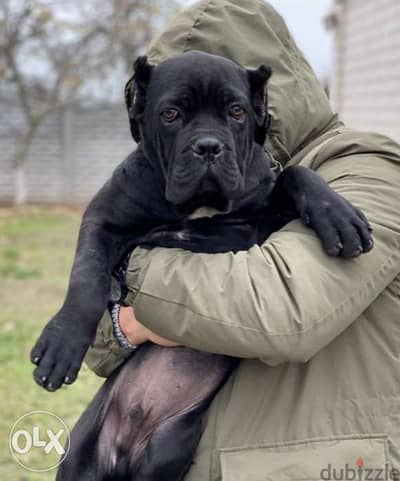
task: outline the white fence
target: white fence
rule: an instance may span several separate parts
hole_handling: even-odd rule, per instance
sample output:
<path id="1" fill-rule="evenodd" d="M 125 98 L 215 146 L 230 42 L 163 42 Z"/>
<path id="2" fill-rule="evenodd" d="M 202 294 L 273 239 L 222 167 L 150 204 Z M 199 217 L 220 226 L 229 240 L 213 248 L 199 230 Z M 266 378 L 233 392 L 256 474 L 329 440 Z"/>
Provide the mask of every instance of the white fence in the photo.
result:
<path id="1" fill-rule="evenodd" d="M 110 175 L 113 170 L 135 147 L 129 131 L 129 125 L 125 106 L 121 104 L 110 107 L 85 108 L 74 108 L 67 111 L 56 112 L 42 125 L 35 138 L 28 159 L 25 164 L 24 173 L 26 188 L 26 201 L 33 203 L 55 203 L 78 204 L 86 203 Z M 10 133 L 10 126 L 19 122 L 20 112 L 15 103 L 7 99 L 0 110 L 0 203 L 10 203 L 14 197 L 14 183 L 11 159 L 15 148 L 15 141 Z"/>

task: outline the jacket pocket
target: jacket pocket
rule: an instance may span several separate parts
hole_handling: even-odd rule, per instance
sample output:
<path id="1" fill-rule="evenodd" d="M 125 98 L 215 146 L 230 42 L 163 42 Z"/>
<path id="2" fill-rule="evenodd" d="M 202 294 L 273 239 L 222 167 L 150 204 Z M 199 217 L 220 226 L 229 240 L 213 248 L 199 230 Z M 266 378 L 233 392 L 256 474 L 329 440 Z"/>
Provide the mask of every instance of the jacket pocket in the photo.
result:
<path id="1" fill-rule="evenodd" d="M 387 436 L 375 436 L 335 438 L 310 440 L 285 444 L 223 449 L 220 452 L 222 475 L 223 481 L 315 481 L 338 480 L 352 480 L 361 481 L 369 479 L 392 479 L 390 475 L 391 471 L 387 459 Z"/>

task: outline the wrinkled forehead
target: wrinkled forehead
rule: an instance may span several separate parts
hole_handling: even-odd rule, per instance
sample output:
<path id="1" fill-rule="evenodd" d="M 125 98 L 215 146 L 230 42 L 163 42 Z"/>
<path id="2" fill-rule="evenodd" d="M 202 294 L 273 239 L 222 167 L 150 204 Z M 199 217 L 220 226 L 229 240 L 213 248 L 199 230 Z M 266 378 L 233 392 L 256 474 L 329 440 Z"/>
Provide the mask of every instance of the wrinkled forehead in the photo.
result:
<path id="1" fill-rule="evenodd" d="M 249 98 L 249 88 L 246 71 L 234 63 L 222 58 L 203 54 L 184 54 L 178 57 L 165 61 L 154 69 L 149 88 L 149 98 L 154 101 L 158 101 L 169 98 L 179 100 L 184 98 L 201 101 L 211 100 L 215 98 L 227 102 L 242 97 L 243 101 Z"/>

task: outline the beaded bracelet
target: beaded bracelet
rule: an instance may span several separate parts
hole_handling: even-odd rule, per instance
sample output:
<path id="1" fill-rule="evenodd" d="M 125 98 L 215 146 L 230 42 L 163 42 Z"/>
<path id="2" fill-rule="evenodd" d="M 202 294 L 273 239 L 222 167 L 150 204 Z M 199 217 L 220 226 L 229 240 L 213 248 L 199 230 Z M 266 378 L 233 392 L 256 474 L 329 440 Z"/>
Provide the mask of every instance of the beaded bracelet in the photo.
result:
<path id="1" fill-rule="evenodd" d="M 130 343 L 122 331 L 120 326 L 119 317 L 120 313 L 121 305 L 117 303 L 109 305 L 109 309 L 111 316 L 114 335 L 117 340 L 118 344 L 124 349 L 131 351 L 135 351 L 138 347 Z"/>

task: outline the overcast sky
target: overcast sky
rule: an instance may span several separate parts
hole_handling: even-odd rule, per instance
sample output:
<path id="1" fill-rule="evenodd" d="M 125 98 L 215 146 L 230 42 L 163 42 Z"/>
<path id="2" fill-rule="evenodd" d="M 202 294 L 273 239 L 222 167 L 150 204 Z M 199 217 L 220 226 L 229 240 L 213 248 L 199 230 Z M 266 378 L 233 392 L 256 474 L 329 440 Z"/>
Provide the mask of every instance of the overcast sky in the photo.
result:
<path id="1" fill-rule="evenodd" d="M 333 0 L 268 0 L 281 14 L 285 19 L 291 32 L 313 67 L 320 77 L 326 77 L 330 75 L 332 68 L 332 58 L 333 54 L 331 36 L 325 29 L 323 25 L 322 20 L 333 4 Z M 184 5 L 188 5 L 194 2 L 192 0 L 180 0 Z"/>

